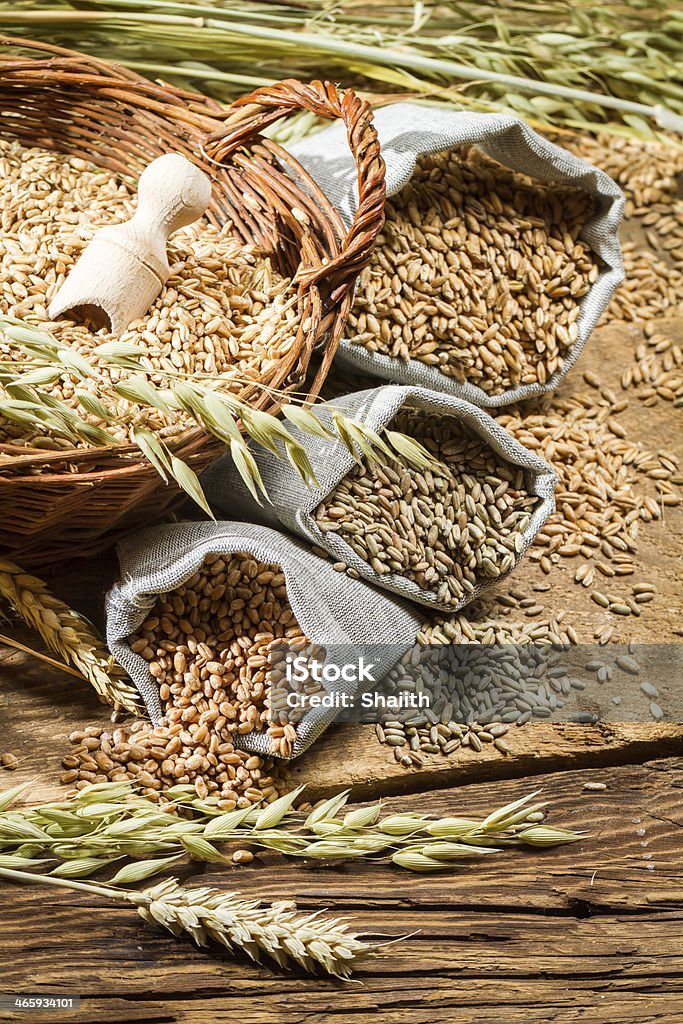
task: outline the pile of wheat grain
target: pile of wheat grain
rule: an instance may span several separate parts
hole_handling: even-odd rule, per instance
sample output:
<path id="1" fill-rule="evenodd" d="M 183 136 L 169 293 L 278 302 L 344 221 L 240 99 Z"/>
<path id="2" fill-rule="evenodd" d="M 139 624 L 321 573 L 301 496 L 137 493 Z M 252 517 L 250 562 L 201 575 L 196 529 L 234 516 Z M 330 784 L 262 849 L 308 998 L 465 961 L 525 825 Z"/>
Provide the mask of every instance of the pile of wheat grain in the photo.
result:
<path id="1" fill-rule="evenodd" d="M 598 275 L 598 263 L 579 235 L 594 211 L 592 198 L 582 190 L 536 182 L 491 160 L 473 146 L 419 157 L 411 183 L 387 202 L 386 222 L 369 266 L 361 274 L 347 331 L 350 342 L 402 360 L 415 359 L 460 382 L 474 384 L 493 396 L 518 385 L 543 384 L 560 367 L 576 341 L 581 301 Z"/>
<path id="2" fill-rule="evenodd" d="M 244 554 L 230 557 L 209 556 L 200 571 L 170 593 L 161 595 L 145 620 L 130 640 L 131 650 L 146 660 L 151 676 L 157 681 L 165 718 L 155 728 L 143 720 L 111 734 L 97 727 L 72 735 L 75 748 L 65 760 L 63 781 L 82 787 L 91 782 L 132 779 L 152 798 L 173 784 L 193 784 L 199 797 L 216 794 L 223 808 L 243 807 L 250 803 L 276 799 L 277 790 L 271 764 L 239 747 L 239 737 L 252 732 L 267 734 L 273 754 L 289 756 L 296 738 L 296 715 L 290 713 L 282 722 L 271 682 L 274 674 L 276 693 L 286 697 L 287 685 L 282 672 L 282 656 L 286 651 L 310 651 L 312 658 L 321 653 L 304 638 L 287 597 L 284 575 L 278 566 L 261 563 Z M 310 679 L 305 693 L 318 692 L 320 684 Z"/>

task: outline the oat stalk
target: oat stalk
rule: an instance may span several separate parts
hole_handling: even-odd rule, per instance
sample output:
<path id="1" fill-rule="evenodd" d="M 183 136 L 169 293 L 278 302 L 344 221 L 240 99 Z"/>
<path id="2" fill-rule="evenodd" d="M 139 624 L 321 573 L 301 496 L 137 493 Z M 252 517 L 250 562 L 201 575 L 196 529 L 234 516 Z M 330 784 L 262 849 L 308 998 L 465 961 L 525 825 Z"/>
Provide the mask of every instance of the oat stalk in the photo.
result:
<path id="1" fill-rule="evenodd" d="M 40 635 L 48 647 L 79 672 L 84 679 L 90 682 L 103 701 L 139 715 L 141 710 L 137 691 L 128 681 L 127 674 L 115 663 L 91 623 L 49 592 L 46 584 L 38 578 L 25 572 L 9 559 L 0 558 L 0 596 L 6 599 L 26 624 Z"/>
<path id="2" fill-rule="evenodd" d="M 176 936 L 188 935 L 202 948 L 215 941 L 231 952 L 239 949 L 259 964 L 264 954 L 283 968 L 291 967 L 292 961 L 310 973 L 322 968 L 326 973 L 342 979 L 348 979 L 356 964 L 374 953 L 380 946 L 368 943 L 349 929 L 343 918 L 328 918 L 316 913 L 305 915 L 300 913 L 292 901 L 283 901 L 267 904 L 257 900 L 244 900 L 236 893 L 207 888 L 185 888 L 174 878 L 166 879 L 153 887 L 139 891 L 94 884 L 0 867 L 0 877 L 23 883 L 52 885 L 131 903 L 146 922 L 166 929 Z"/>
<path id="3" fill-rule="evenodd" d="M 273 850 L 285 855 L 329 861 L 369 859 L 420 872 L 452 869 L 455 861 L 502 851 L 508 847 L 549 847 L 583 839 L 585 834 L 551 826 L 544 822 L 544 803 L 533 803 L 536 792 L 478 819 L 463 817 L 435 818 L 403 812 L 382 817 L 379 803 L 343 812 L 350 793 L 345 791 L 320 804 L 306 817 L 292 808 L 301 795 L 303 786 L 265 806 L 222 812 L 211 798 L 199 801 L 191 786 L 175 786 L 164 795 L 174 802 L 164 808 L 136 794 L 129 782 L 95 784 L 82 790 L 73 799 L 34 807 L 8 809 L 21 794 L 21 786 L 0 797 L 0 861 L 21 851 L 29 867 L 34 857 L 47 856 L 72 863 L 71 877 L 87 876 L 119 857 L 150 857 L 126 866 L 116 875 L 116 881 L 137 882 L 168 866 L 168 859 L 188 853 L 198 862 L 229 862 L 219 847 L 230 843 Z M 180 809 L 185 817 L 169 812 Z"/>

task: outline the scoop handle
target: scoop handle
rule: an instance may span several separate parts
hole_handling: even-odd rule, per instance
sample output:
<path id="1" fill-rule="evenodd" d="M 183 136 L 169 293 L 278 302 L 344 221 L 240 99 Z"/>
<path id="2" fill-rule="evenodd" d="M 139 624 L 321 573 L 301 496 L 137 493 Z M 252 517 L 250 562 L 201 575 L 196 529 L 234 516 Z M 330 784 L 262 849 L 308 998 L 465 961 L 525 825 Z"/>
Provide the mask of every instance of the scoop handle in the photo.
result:
<path id="1" fill-rule="evenodd" d="M 121 334 L 132 321 L 145 315 L 171 273 L 166 250 L 169 235 L 178 229 L 195 221 L 204 213 L 210 200 L 211 184 L 205 173 L 180 154 L 166 154 L 152 161 L 140 175 L 138 186 L 138 204 L 134 216 L 128 221 L 100 229 L 83 253 L 49 306 L 48 314 L 53 319 L 69 311 L 82 318 L 84 307 L 98 323 L 102 318 L 97 311 L 102 311 L 114 334 Z"/>
<path id="2" fill-rule="evenodd" d="M 134 220 L 137 228 L 144 224 L 148 232 L 156 237 L 155 241 L 165 249 L 167 239 L 172 232 L 198 219 L 205 211 L 210 200 L 211 184 L 206 174 L 182 155 L 170 153 L 155 159 L 143 170 L 138 183 L 138 205 Z"/>

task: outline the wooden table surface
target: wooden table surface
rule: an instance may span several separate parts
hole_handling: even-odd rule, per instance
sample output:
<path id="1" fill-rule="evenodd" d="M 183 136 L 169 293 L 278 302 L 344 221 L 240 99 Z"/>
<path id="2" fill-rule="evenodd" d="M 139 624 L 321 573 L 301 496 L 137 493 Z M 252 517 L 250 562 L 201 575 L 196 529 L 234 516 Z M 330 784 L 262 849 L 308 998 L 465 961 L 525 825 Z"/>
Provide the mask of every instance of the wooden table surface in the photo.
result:
<path id="1" fill-rule="evenodd" d="M 401 775 L 390 765 L 381 777 L 372 730 L 357 725 L 330 732 L 293 770 L 294 781 L 309 780 L 312 796 L 361 776 L 364 795 L 383 790 L 386 810 L 479 815 L 539 788 L 551 803 L 550 821 L 590 833 L 584 841 L 561 849 L 489 855 L 483 862 L 462 862 L 452 874 L 421 876 L 382 866 L 353 863 L 333 868 L 286 860 L 270 852 L 244 867 L 194 866 L 191 879 L 267 899 L 295 898 L 302 911 L 328 908 L 354 918 L 358 928 L 372 936 L 405 937 L 358 970 L 356 984 L 309 977 L 233 959 L 215 949 L 207 953 L 146 926 L 129 908 L 87 895 L 4 885 L 0 890 L 3 951 L 0 992 L 79 994 L 81 1009 L 60 1019 L 88 1022 L 152 1021 L 209 1024 L 236 1015 L 249 1024 L 273 1021 L 375 1021 L 383 1022 L 547 1024 L 551 1016 L 565 1024 L 672 1024 L 683 1019 L 683 726 L 669 724 L 605 732 L 597 727 L 529 725 L 518 731 L 530 748 L 550 746 L 554 733 L 558 752 L 552 757 L 498 760 L 495 778 L 478 781 L 470 764 L 461 785 L 452 758 L 440 786 L 435 773 L 414 792 L 417 775 Z M 37 773 L 46 796 L 54 779 L 56 754 L 63 749 L 69 708 L 78 722 L 97 713 L 88 693 L 26 675 L 22 694 L 13 671 L 8 688 L 6 672 L 1 683 L 13 701 L 7 721 L 12 749 L 27 749 L 16 731 L 22 708 L 32 709 L 35 722 L 30 756 L 11 780 Z M 584 790 L 586 782 L 605 783 L 605 791 Z M 26 1014 L 3 1014 L 2 1021 L 27 1020 Z"/>
<path id="2" fill-rule="evenodd" d="M 660 723 L 532 724 L 510 731 L 511 756 L 462 749 L 448 758 L 428 758 L 423 770 L 404 770 L 376 739 L 371 726 L 347 725 L 332 729 L 291 770 L 292 783 L 306 782 L 311 800 L 351 785 L 358 801 L 382 795 L 388 808 L 443 814 L 482 814 L 540 787 L 550 803 L 550 821 L 590 832 L 585 840 L 563 849 L 490 855 L 483 862 L 463 863 L 452 874 L 421 876 L 382 866 L 353 863 L 333 868 L 264 855 L 246 867 L 199 867 L 193 877 L 264 898 L 294 897 L 303 910 L 327 908 L 349 915 L 371 936 L 405 937 L 359 970 L 356 984 L 309 977 L 233 959 L 215 949 L 206 953 L 148 927 L 129 909 L 89 896 L 5 885 L 0 886 L 0 993 L 79 994 L 81 1011 L 58 1018 L 83 1022 L 153 1021 L 210 1024 L 237 1016 L 245 1024 L 358 1021 L 470 1024 L 658 1024 L 683 1021 L 683 726 L 676 715 Z M 59 794 L 59 767 L 71 729 L 108 719 L 88 686 L 25 655 L 0 648 L 0 747 L 21 757 L 19 771 L 0 773 L 0 787 L 33 778 L 32 799 L 44 799 Z M 658 584 L 657 596 L 638 619 L 618 620 L 615 641 L 680 642 L 683 512 L 673 507 L 664 520 L 641 530 L 637 569 Z M 638 328 L 613 325 L 599 329 L 563 393 L 582 388 L 581 370 L 594 368 L 616 387 L 626 356 L 640 338 Z M 53 589 L 91 617 L 101 615 L 101 596 L 116 572 L 113 557 L 92 564 L 73 563 L 51 581 Z M 564 609 L 585 643 L 605 614 L 573 580 L 575 560 L 562 560 L 543 599 L 550 610 Z M 634 400 L 620 417 L 630 436 L 649 447 L 682 450 L 681 411 L 664 402 L 646 411 Z M 523 587 L 543 578 L 538 566 L 527 560 L 514 578 Z M 26 1021 L 31 1015 L 0 1012 L 0 1021 Z M 604 792 L 584 789 L 586 782 L 605 783 Z M 35 645 L 35 639 L 17 629 L 19 638 Z"/>

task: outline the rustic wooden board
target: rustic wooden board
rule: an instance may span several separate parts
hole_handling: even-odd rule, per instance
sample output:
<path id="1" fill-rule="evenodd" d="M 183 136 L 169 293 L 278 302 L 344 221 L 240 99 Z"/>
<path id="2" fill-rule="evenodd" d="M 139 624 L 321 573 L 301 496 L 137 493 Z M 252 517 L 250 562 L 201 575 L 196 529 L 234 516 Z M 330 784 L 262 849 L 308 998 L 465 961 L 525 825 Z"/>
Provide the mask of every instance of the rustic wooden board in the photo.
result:
<path id="1" fill-rule="evenodd" d="M 82 1011 L 68 1019 L 85 1022 L 151 1021 L 202 1024 L 234 1015 L 254 1024 L 269 1020 L 376 1020 L 388 1024 L 406 1021 L 499 1024 L 547 1023 L 549 1011 L 565 1024 L 649 1024 L 683 1017 L 683 871 L 681 795 L 683 788 L 683 761 L 661 760 L 641 765 L 551 774 L 536 779 L 552 802 L 552 821 L 590 830 L 590 838 L 560 850 L 496 854 L 441 876 L 414 876 L 381 866 L 316 867 L 267 854 L 248 867 L 202 870 L 201 879 L 270 899 L 295 894 L 304 910 L 330 905 L 353 916 L 369 934 L 393 937 L 416 931 L 359 970 L 360 986 L 290 975 L 227 958 L 218 951 L 202 952 L 150 929 L 130 910 L 87 896 L 41 892 L 39 924 L 27 931 L 26 920 L 36 913 L 36 894 L 25 888 L 1 889 L 4 957 L 2 991 L 57 991 L 82 995 Z M 449 790 L 387 800 L 387 808 L 436 813 L 482 813 L 529 790 L 527 780 L 473 784 L 461 795 Z M 608 790 L 597 793 L 582 789 L 586 780 L 605 782 Z M 26 1019 L 5 1014 L 3 1021 Z"/>
<path id="2" fill-rule="evenodd" d="M 200 951 L 148 928 L 130 910 L 86 897 L 0 886 L 3 956 L 0 991 L 68 992 L 84 996 L 79 1021 L 209 1024 L 237 1015 L 247 1024 L 284 1019 L 295 1022 L 344 1020 L 426 1024 L 546 1024 L 551 1017 L 565 1024 L 659 1024 L 683 1020 L 683 725 L 669 721 L 657 724 L 607 723 L 599 725 L 531 724 L 509 733 L 512 756 L 462 750 L 448 759 L 428 758 L 423 769 L 405 771 L 375 739 L 372 727 L 344 726 L 332 730 L 290 770 L 292 782 L 307 781 L 311 798 L 351 785 L 358 799 L 387 796 L 387 806 L 434 813 L 483 812 L 541 786 L 552 802 L 553 821 L 590 830 L 591 838 L 564 850 L 496 855 L 437 879 L 355 864 L 334 869 L 264 856 L 247 869 L 198 870 L 203 879 L 271 898 L 296 896 L 303 909 L 331 905 L 355 916 L 367 932 L 392 936 L 418 932 L 360 971 L 361 986 L 303 978 Z M 28 657 L 0 649 L 0 752 L 10 750 L 21 757 L 20 771 L 0 774 L 0 786 L 34 778 L 33 799 L 56 797 L 60 761 L 71 729 L 108 718 L 89 687 Z M 648 643 L 679 642 L 683 616 L 683 508 L 666 508 L 663 520 L 642 527 L 633 580 L 655 580 L 659 591 L 639 618 L 614 618 L 615 640 Z M 641 335 L 639 327 L 613 324 L 598 330 L 561 393 L 587 392 L 581 372 L 591 369 L 619 394 L 619 377 Z M 647 410 L 628 391 L 629 406 L 618 416 L 630 439 L 656 451 L 664 447 L 683 459 L 683 413 L 664 401 Z M 577 559 L 563 559 L 553 569 L 551 590 L 540 596 L 548 616 L 562 609 L 584 643 L 608 617 L 573 580 Z M 51 579 L 52 589 L 101 625 L 103 592 L 117 574 L 112 553 L 92 563 L 74 562 Z M 514 585 L 526 589 L 546 578 L 528 558 L 515 573 Z M 675 339 L 683 342 L 683 318 L 662 323 Z M 608 783 L 604 794 L 582 789 L 589 779 Z M 35 638 L 18 629 L 18 637 L 35 645 Z M 0 1020 L 27 1020 L 1 1013 Z"/>
<path id="3" fill-rule="evenodd" d="M 349 786 L 358 798 L 402 792 L 412 792 L 486 779 L 531 776 L 559 768 L 593 767 L 631 763 L 651 757 L 683 754 L 683 723 L 602 722 L 593 726 L 544 722 L 511 729 L 506 738 L 512 751 L 505 757 L 489 744 L 479 753 L 463 747 L 448 756 L 427 756 L 423 768 L 406 770 L 395 761 L 391 748 L 380 744 L 371 725 L 345 724 L 328 731 L 304 756 L 291 764 L 286 773 L 294 786 L 305 781 L 312 800 Z M 4 655 L 0 663 L 0 720 L 3 724 L 0 748 L 14 753 L 21 760 L 17 772 L 0 774 L 14 782 L 33 780 L 32 800 L 53 799 L 63 791 L 59 784 L 61 758 L 69 751 L 68 736 L 72 730 L 106 719 L 108 710 L 100 705 L 89 687 L 25 654 L 17 652 Z"/>

